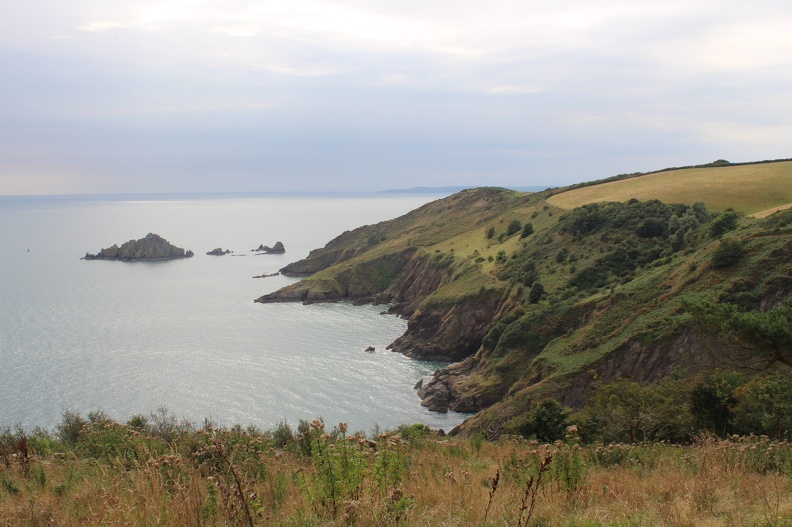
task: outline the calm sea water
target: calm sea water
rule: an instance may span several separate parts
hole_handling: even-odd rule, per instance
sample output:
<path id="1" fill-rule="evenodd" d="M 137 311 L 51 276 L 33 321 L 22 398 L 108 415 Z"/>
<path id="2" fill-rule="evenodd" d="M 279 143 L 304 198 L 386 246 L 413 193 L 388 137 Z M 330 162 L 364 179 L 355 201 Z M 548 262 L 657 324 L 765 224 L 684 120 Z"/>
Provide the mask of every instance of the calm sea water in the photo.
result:
<path id="1" fill-rule="evenodd" d="M 385 197 L 381 196 L 325 197 L 282 196 L 278 197 L 193 197 L 164 199 L 94 198 L 0 198 L 0 426 L 54 427 L 66 409 L 84 414 L 100 409 L 118 421 L 165 406 L 171 414 L 199 423 L 208 417 L 222 424 L 254 425 L 268 429 L 279 422 L 322 417 L 329 425 L 347 421 L 355 431 L 418 422 L 448 430 L 462 421 L 464 414 L 434 414 L 423 409 L 412 386 L 443 364 L 414 361 L 384 348 L 406 330 L 406 320 L 380 314 L 383 306 L 256 304 L 253 299 L 295 281 L 283 276 L 253 280 L 256 275 L 273 273 L 291 261 L 299 260 L 345 230 L 399 216 L 438 196 Z M 175 245 L 196 252 L 193 259 L 152 263 L 79 260 L 84 254 L 151 233 L 158 233 Z M 254 255 L 249 249 L 282 241 L 288 251 L 283 255 Z M 218 247 L 234 251 L 234 256 L 208 256 L 204 253 Z M 364 353 L 366 346 L 376 346 L 376 353 Z"/>

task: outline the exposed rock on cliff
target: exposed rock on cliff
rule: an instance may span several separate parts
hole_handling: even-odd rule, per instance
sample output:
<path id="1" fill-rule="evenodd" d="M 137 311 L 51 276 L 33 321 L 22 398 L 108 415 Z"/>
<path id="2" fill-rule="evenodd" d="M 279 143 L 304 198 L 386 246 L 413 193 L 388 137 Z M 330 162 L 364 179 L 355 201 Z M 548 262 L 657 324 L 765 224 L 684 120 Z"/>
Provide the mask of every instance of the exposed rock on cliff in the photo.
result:
<path id="1" fill-rule="evenodd" d="M 192 257 L 194 253 L 188 250 L 174 246 L 157 234 L 149 233 L 146 237 L 138 240 L 131 240 L 123 244 L 119 248 L 115 243 L 112 247 L 103 249 L 97 254 L 86 253 L 83 259 L 88 260 L 107 260 L 140 261 L 165 260 L 188 258 Z"/>

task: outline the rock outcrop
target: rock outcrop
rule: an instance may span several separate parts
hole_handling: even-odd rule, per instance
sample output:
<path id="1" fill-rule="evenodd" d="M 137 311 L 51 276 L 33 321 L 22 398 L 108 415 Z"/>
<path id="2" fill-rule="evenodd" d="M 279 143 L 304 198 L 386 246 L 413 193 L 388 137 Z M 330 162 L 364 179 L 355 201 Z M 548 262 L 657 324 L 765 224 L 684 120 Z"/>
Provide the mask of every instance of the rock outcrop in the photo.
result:
<path id="1" fill-rule="evenodd" d="M 257 275 L 259 276 L 253 276 L 253 278 L 266 278 L 271 277 L 278 276 L 281 274 L 278 272 L 274 272 L 276 273 Z"/>
<path id="2" fill-rule="evenodd" d="M 205 253 L 208 255 L 219 256 L 229 254 L 233 251 L 226 249 L 224 252 L 222 248 L 216 248 L 211 251 Z"/>
<path id="3" fill-rule="evenodd" d="M 111 247 L 102 249 L 98 254 L 86 253 L 83 259 L 88 260 L 109 260 L 132 261 L 152 261 L 190 258 L 195 254 L 191 251 L 176 247 L 157 234 L 150 233 L 145 237 L 138 240 L 131 240 L 119 246 L 115 244 Z"/>
<path id="4" fill-rule="evenodd" d="M 252 249 L 251 252 L 257 252 L 263 254 L 282 254 L 286 252 L 284 244 L 278 240 L 273 247 L 270 247 L 262 244 L 256 249 Z"/>

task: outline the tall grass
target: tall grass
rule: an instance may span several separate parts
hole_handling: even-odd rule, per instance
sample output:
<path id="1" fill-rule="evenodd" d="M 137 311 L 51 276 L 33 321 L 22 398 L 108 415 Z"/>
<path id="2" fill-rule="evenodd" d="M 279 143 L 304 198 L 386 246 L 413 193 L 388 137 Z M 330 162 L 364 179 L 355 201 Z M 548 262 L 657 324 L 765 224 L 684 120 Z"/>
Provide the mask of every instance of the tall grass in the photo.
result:
<path id="1" fill-rule="evenodd" d="M 40 525 L 77 526 L 87 525 L 234 526 L 268 525 L 395 526 L 606 526 L 728 526 L 792 526 L 792 445 L 762 437 L 731 437 L 724 440 L 702 434 L 691 445 L 652 444 L 580 444 L 572 427 L 566 440 L 547 445 L 508 436 L 495 442 L 441 437 L 419 425 L 370 437 L 348 433 L 344 424 L 327 431 L 321 420 L 302 424 L 297 432 L 285 432 L 283 423 L 274 431 L 179 426 L 166 441 L 150 427 L 135 428 L 107 420 L 84 424 L 74 441 L 8 429 L 0 431 L 0 526 Z"/>

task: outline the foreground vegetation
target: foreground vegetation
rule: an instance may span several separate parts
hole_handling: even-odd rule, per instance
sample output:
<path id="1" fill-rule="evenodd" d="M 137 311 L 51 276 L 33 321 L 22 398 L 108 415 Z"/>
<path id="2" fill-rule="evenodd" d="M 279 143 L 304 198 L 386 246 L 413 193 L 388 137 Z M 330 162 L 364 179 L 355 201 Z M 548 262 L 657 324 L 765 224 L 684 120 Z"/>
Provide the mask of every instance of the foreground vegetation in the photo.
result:
<path id="1" fill-rule="evenodd" d="M 549 444 L 510 435 L 488 442 L 481 434 L 466 439 L 441 437 L 419 424 L 370 437 L 348 431 L 344 423 L 330 430 L 321 421 L 301 422 L 296 432 L 284 422 L 272 431 L 215 427 L 208 422 L 199 428 L 160 412 L 148 418 L 139 416 L 122 425 L 96 413 L 86 419 L 67 413 L 55 434 L 8 429 L 0 433 L 0 525 L 108 525 L 216 526 L 225 525 L 376 525 L 579 526 L 792 525 L 792 444 L 759 436 L 696 435 L 688 444 L 654 443 L 583 443 L 577 426 L 568 426 L 562 439 Z"/>

